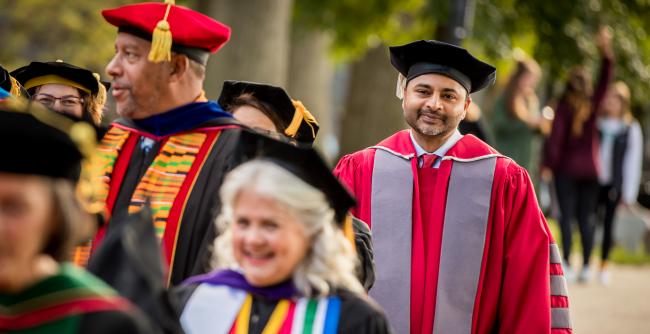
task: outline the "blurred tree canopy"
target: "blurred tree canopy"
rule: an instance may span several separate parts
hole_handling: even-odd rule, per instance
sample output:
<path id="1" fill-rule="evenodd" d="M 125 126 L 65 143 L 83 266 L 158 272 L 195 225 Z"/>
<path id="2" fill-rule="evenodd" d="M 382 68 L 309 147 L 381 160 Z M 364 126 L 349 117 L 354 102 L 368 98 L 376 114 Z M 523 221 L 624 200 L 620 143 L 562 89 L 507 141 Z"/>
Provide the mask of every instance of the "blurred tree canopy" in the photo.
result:
<path id="1" fill-rule="evenodd" d="M 418 35 L 419 30 L 415 28 L 416 21 L 411 19 L 411 15 L 421 10 L 426 3 L 426 0 L 331 0 L 327 1 L 315 0 L 296 0 L 294 10 L 294 21 L 296 26 L 329 31 L 334 39 L 332 52 L 338 61 L 346 61 L 360 57 L 369 49 L 378 45 L 384 41 L 394 42 L 399 41 L 406 43 L 414 35 Z"/>
<path id="2" fill-rule="evenodd" d="M 104 0 L 100 1 L 78 0 L 55 1 L 47 0 L 0 0 L 0 38 L 3 42 L 3 46 L 0 50 L 0 64 L 11 70 L 27 64 L 32 61 L 52 61 L 58 59 L 87 68 L 104 76 L 104 68 L 113 55 L 116 28 L 106 22 L 101 15 L 100 10 L 126 4 L 141 2 L 136 0 Z M 181 5 L 188 1 L 176 1 Z"/>

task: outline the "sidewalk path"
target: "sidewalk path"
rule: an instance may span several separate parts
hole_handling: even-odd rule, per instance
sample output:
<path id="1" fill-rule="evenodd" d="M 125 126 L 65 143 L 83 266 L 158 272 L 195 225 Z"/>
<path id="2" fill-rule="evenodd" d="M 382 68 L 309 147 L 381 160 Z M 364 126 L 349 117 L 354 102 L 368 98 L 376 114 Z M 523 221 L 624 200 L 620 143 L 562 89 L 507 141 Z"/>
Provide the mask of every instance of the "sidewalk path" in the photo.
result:
<path id="1" fill-rule="evenodd" d="M 595 279 L 589 284 L 580 284 L 574 283 L 569 285 L 569 293 L 572 322 L 575 334 L 585 334 L 616 333 L 618 334 L 650 333 L 650 266 L 617 266 L 611 265 L 612 280 L 610 286 L 602 286 Z"/>

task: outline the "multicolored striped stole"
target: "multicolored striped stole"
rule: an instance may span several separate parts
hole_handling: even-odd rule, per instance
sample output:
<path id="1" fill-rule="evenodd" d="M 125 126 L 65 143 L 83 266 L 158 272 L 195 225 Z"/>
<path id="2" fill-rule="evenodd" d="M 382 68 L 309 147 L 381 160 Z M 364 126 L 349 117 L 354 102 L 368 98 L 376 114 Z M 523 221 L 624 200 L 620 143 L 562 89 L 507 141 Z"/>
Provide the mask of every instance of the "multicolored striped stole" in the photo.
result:
<path id="1" fill-rule="evenodd" d="M 207 136 L 203 133 L 190 133 L 171 137 L 167 140 L 137 186 L 132 198 L 128 209 L 129 213 L 137 212 L 149 201 L 152 209 L 154 225 L 157 237 L 162 240 L 171 208 L 192 166 L 201 147 Z"/>
<path id="2" fill-rule="evenodd" d="M 101 171 L 100 176 L 101 180 L 98 183 L 102 185 L 96 189 L 98 193 L 96 195 L 97 199 L 105 204 L 108 197 L 111 183 L 111 178 L 117 158 L 130 134 L 128 130 L 123 129 L 119 127 L 114 126 L 109 129 L 97 147 L 95 156 L 93 157 L 92 164 Z M 73 256 L 73 262 L 82 267 L 86 266 L 91 253 L 92 245 L 92 240 L 89 240 L 81 245 L 75 248 Z M 104 215 L 108 221 L 110 215 L 110 211 L 106 205 L 104 211 Z"/>
<path id="3" fill-rule="evenodd" d="M 207 333 L 244 334 L 248 333 L 253 297 L 244 291 L 226 286 L 219 285 L 201 284 L 195 291 L 188 301 L 181 316 L 181 323 L 186 333 Z M 328 334 L 337 332 L 341 307 L 341 300 L 336 295 L 315 299 L 301 298 L 292 300 L 284 299 L 279 301 L 263 331 L 264 334 Z M 218 312 L 215 311 L 215 304 L 218 300 Z"/>
<path id="4" fill-rule="evenodd" d="M 58 330 L 68 329 L 77 325 L 79 321 L 75 321 L 71 318 L 88 313 L 106 311 L 130 311 L 132 307 L 130 303 L 119 296 L 102 282 L 85 272 L 70 265 L 62 265 L 60 275 L 48 278 L 26 291 L 21 293 L 17 296 L 0 296 L 0 332 L 26 330 L 33 332 L 39 332 L 42 327 L 44 332 L 63 332 Z M 66 332 L 77 332 L 74 329 Z"/>

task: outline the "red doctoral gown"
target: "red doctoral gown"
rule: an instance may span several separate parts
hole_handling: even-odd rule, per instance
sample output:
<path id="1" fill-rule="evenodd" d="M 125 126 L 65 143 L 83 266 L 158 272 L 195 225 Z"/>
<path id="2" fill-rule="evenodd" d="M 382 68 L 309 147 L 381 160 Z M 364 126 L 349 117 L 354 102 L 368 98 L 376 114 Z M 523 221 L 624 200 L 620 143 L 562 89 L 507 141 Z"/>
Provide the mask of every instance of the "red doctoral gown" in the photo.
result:
<path id="1" fill-rule="evenodd" d="M 438 284 L 443 228 L 445 223 L 447 195 L 452 168 L 455 160 L 471 160 L 486 156 L 496 156 L 482 257 L 471 318 L 471 333 L 571 333 L 565 283 L 557 249 L 545 219 L 538 206 L 533 186 L 526 170 L 475 137 L 467 134 L 448 150 L 435 174 L 424 177 L 418 170 L 416 155 L 408 130 L 403 130 L 384 140 L 376 146 L 343 156 L 333 172 L 347 185 L 358 201 L 358 206 L 351 212 L 358 218 L 364 221 L 372 228 L 372 187 L 376 153 L 379 149 L 409 159 L 413 177 L 411 262 L 403 261 L 403 272 L 410 272 L 410 333 L 433 333 Z M 374 249 L 394 246 L 375 243 Z M 404 224 L 409 222 L 394 222 Z"/>

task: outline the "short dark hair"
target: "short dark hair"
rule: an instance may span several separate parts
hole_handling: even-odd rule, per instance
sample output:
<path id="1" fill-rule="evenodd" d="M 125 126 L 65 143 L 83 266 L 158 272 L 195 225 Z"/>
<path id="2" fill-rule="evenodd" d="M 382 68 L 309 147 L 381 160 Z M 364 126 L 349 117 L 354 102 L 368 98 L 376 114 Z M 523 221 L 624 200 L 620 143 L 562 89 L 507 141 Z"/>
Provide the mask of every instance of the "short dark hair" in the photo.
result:
<path id="1" fill-rule="evenodd" d="M 206 75 L 206 66 L 190 58 L 188 58 L 189 62 L 189 67 L 193 73 L 195 75 L 199 78 L 204 79 Z"/>
<path id="2" fill-rule="evenodd" d="M 282 121 L 273 107 L 269 104 L 256 98 L 253 94 L 248 93 L 244 93 L 236 98 L 231 103 L 224 107 L 229 113 L 233 113 L 236 108 L 243 106 L 250 106 L 255 108 L 261 111 L 266 116 L 270 119 L 276 128 L 276 132 L 284 133 L 284 129 L 289 125 Z"/>

